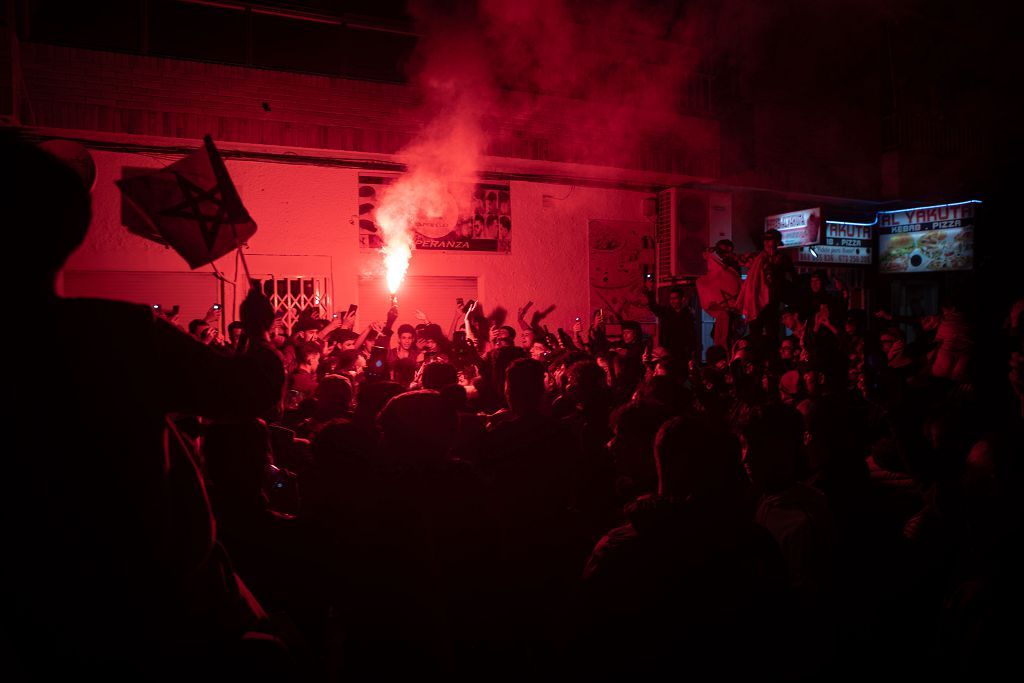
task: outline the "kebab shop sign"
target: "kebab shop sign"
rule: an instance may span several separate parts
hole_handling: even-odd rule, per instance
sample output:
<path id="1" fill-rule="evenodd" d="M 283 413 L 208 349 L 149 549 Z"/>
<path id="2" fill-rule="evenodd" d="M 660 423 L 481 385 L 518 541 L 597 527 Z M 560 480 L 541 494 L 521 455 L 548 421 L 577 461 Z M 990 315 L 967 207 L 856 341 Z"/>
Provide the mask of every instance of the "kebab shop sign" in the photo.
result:
<path id="1" fill-rule="evenodd" d="M 872 235 L 871 225 L 865 224 L 825 221 L 825 237 L 822 244 L 812 247 L 803 247 L 797 253 L 797 260 L 801 262 L 846 265 L 871 265 L 872 251 L 871 247 Z"/>
<path id="2" fill-rule="evenodd" d="M 955 270 L 970 270 L 973 266 L 974 229 L 979 202 L 972 201 L 955 204 L 882 212 L 878 213 L 879 227 L 879 270 L 884 273 L 917 272 L 935 272 Z"/>

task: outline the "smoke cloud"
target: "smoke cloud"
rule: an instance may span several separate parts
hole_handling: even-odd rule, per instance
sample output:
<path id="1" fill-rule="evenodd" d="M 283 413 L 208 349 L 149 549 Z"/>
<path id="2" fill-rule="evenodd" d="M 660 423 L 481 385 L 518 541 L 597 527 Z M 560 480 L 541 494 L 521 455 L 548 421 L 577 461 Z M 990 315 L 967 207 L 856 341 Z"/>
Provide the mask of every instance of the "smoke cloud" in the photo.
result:
<path id="1" fill-rule="evenodd" d="M 421 118 L 428 123 L 400 155 L 409 169 L 382 196 L 376 219 L 382 230 L 389 285 L 394 292 L 405 272 L 413 247 L 412 227 L 419 219 L 443 215 L 450 203 L 469 201 L 463 194 L 478 176 L 485 156 L 514 157 L 597 165 L 608 168 L 670 168 L 674 153 L 695 141 L 681 141 L 673 133 L 682 110 L 703 106 L 707 94 L 694 86 L 701 55 L 699 44 L 708 24 L 678 2 L 637 3 L 605 0 L 582 2 L 570 0 L 478 0 L 472 3 L 414 0 L 409 7 L 423 37 L 410 66 L 411 81 L 421 95 Z"/>

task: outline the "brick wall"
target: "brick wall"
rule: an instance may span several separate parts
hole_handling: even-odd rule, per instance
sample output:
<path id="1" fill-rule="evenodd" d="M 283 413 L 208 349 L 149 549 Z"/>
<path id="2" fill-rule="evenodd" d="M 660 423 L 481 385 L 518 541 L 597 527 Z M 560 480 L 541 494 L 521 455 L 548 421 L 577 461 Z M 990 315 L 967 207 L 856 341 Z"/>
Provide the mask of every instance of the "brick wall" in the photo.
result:
<path id="1" fill-rule="evenodd" d="M 406 145 L 424 122 L 417 117 L 417 95 L 409 86 L 63 47 L 25 42 L 19 48 L 26 91 L 20 117 L 24 124 L 36 127 L 193 139 L 210 132 L 217 140 L 224 141 L 393 155 Z M 619 136 L 598 124 L 580 134 L 579 121 L 623 120 L 622 111 L 594 111 L 603 105 L 565 98 L 541 97 L 529 101 L 529 121 L 490 116 L 485 122 L 491 156 L 542 161 L 612 165 L 624 168 L 706 178 L 719 175 L 719 123 L 707 118 L 669 114 L 659 124 L 661 132 L 620 150 L 613 148 Z M 524 95 L 509 94 L 511 108 L 525 110 Z"/>

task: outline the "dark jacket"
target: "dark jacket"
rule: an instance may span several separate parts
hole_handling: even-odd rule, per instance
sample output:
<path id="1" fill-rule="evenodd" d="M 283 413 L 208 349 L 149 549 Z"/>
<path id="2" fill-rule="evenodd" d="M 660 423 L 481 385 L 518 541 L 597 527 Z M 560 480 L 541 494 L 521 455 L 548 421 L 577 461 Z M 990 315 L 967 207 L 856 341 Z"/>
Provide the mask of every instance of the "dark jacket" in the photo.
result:
<path id="1" fill-rule="evenodd" d="M 21 635 L 32 647 L 45 644 L 47 654 L 58 651 L 67 661 L 102 666 L 104 661 L 130 668 L 132 658 L 181 657 L 221 640 L 236 638 L 253 625 L 240 617 L 245 593 L 215 544 L 213 523 L 204 488 L 187 444 L 170 425 L 167 414 L 180 413 L 217 418 L 253 417 L 280 401 L 284 375 L 281 359 L 269 348 L 229 356 L 207 347 L 156 316 L 147 306 L 88 299 L 51 299 L 38 313 L 34 351 L 49 360 L 27 383 L 18 384 L 13 421 L 28 447 L 19 459 L 16 498 L 23 497 L 22 510 L 36 513 L 19 525 L 7 551 L 18 561 L 14 610 Z"/>
<path id="2" fill-rule="evenodd" d="M 693 315 L 689 306 L 684 305 L 680 311 L 676 311 L 669 306 L 657 303 L 654 291 L 646 291 L 648 306 L 658 319 L 659 327 L 659 345 L 665 347 L 676 358 L 684 363 L 689 360 L 696 346 L 696 329 Z"/>
<path id="3" fill-rule="evenodd" d="M 581 659 L 595 662 L 605 676 L 630 672 L 632 677 L 658 673 L 677 676 L 684 673 L 697 679 L 713 674 L 717 678 L 728 672 L 758 671 L 760 676 L 771 670 L 771 643 L 764 629 L 752 629 L 752 624 L 778 623 L 786 579 L 785 565 L 774 541 L 764 529 L 718 504 L 699 504 L 646 495 L 627 508 L 628 523 L 609 532 L 594 549 L 584 571 L 579 623 Z"/>

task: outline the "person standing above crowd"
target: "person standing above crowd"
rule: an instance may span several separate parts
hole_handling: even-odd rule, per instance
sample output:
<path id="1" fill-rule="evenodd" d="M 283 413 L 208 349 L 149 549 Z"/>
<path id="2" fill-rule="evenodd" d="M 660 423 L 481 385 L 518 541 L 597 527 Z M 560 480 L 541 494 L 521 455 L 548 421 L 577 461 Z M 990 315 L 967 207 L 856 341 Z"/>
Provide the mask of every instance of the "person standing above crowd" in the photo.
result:
<path id="1" fill-rule="evenodd" d="M 717 240 L 715 246 L 704 251 L 704 257 L 707 262 L 707 273 L 698 278 L 696 283 L 701 305 L 715 320 L 712 333 L 713 344 L 728 348 L 734 340 L 741 320 L 735 303 L 741 287 L 741 265 L 734 251 L 734 244 L 730 239 Z"/>
<path id="2" fill-rule="evenodd" d="M 683 288 L 676 285 L 670 289 L 668 295 L 668 306 L 657 303 L 654 282 L 648 278 L 644 284 L 648 306 L 658 319 L 659 325 L 659 334 L 658 345 L 666 348 L 674 358 L 684 363 L 690 360 L 697 348 L 696 328 L 693 314 L 686 300 Z"/>
<path id="3" fill-rule="evenodd" d="M 764 233 L 764 250 L 754 255 L 741 259 L 748 267 L 747 277 L 740 292 L 738 306 L 745 317 L 752 336 L 765 338 L 770 345 L 774 345 L 779 336 L 780 313 L 783 305 L 790 302 L 796 274 L 790 256 L 781 250 L 782 237 L 778 230 L 769 230 Z"/>

